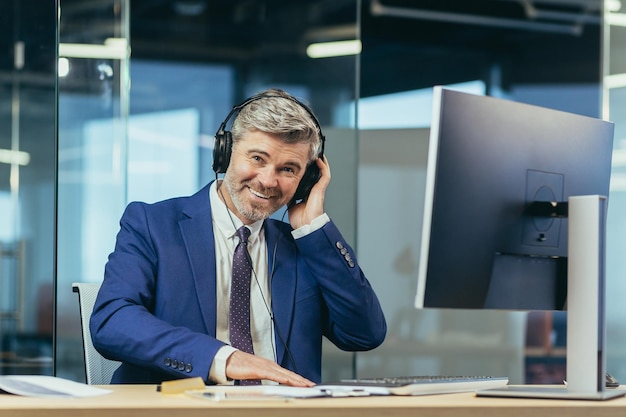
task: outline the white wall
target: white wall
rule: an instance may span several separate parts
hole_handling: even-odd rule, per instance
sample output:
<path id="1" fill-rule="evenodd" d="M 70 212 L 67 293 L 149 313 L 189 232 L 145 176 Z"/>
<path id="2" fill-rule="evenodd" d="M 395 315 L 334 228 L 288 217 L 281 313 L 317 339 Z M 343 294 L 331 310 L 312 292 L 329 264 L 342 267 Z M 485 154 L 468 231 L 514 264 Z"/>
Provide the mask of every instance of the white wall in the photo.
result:
<path id="1" fill-rule="evenodd" d="M 357 376 L 404 375 L 490 375 L 507 376 L 514 382 L 523 383 L 523 357 L 525 326 L 525 313 L 486 311 L 415 310 L 414 303 L 419 257 L 429 130 L 424 128 L 408 129 L 360 130 L 359 150 L 357 242 L 359 261 L 380 299 L 389 325 L 388 337 L 381 347 L 371 352 L 358 354 Z"/>

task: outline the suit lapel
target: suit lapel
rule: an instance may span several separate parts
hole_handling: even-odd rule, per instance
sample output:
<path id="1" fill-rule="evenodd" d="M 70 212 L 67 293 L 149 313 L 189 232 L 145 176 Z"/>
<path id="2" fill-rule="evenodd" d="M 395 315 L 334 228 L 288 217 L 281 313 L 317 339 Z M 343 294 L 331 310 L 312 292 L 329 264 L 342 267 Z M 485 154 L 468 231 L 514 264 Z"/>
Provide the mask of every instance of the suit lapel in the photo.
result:
<path id="1" fill-rule="evenodd" d="M 192 271 L 199 303 L 205 326 L 209 335 L 215 335 L 216 329 L 216 266 L 214 236 L 211 210 L 208 196 L 209 185 L 190 198 L 188 206 L 184 210 L 185 218 L 179 222 L 179 225 L 188 256 Z"/>
<path id="2" fill-rule="evenodd" d="M 272 299 L 272 307 L 276 331 L 277 363 L 284 363 L 285 347 L 289 340 L 293 317 L 295 302 L 295 291 L 297 282 L 296 267 L 296 251 L 291 239 L 282 235 L 281 231 L 270 221 L 265 221 L 265 231 L 268 250 L 268 264 L 269 274 L 274 276 L 269 276 Z M 276 254 L 274 257 L 274 248 L 276 248 Z"/>

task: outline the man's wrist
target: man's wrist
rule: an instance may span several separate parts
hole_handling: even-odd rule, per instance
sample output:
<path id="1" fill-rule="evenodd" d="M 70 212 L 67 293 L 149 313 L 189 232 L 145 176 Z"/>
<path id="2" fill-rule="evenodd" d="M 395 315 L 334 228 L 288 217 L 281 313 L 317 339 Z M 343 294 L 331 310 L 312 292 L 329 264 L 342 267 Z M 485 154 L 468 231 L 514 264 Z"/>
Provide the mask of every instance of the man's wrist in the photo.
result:
<path id="1" fill-rule="evenodd" d="M 310 224 L 304 225 L 292 231 L 292 236 L 296 239 L 303 237 L 321 228 L 330 221 L 329 217 L 325 212 L 319 216 L 312 220 Z"/>
<path id="2" fill-rule="evenodd" d="M 214 357 L 213 361 L 210 368 L 209 375 L 209 379 L 214 382 L 218 384 L 226 384 L 230 382 L 226 375 L 226 365 L 228 358 L 238 349 L 232 348 L 234 347 L 228 345 L 224 345 L 219 349 Z"/>

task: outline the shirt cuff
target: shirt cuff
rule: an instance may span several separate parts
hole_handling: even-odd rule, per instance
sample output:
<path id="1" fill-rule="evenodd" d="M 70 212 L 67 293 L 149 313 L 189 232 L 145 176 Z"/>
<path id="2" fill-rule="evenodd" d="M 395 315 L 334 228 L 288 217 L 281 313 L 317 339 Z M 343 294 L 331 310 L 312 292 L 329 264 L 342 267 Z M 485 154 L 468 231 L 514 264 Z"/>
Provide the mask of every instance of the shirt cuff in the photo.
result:
<path id="1" fill-rule="evenodd" d="M 227 360 L 237 349 L 229 345 L 225 345 L 219 349 L 214 357 L 209 373 L 209 379 L 214 382 L 218 384 L 226 384 L 233 382 L 227 378 L 225 369 Z"/>
<path id="2" fill-rule="evenodd" d="M 314 219 L 310 224 L 304 225 L 299 228 L 292 231 L 292 236 L 296 239 L 303 237 L 321 228 L 331 220 L 325 212 L 323 214 Z"/>

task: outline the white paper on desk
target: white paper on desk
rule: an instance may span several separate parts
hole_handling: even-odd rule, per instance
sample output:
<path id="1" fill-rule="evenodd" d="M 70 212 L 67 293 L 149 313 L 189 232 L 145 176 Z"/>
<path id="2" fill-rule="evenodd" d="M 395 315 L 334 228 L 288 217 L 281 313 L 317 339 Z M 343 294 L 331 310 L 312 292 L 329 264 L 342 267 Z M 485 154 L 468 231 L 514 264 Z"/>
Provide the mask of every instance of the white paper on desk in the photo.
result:
<path id="1" fill-rule="evenodd" d="M 0 390 L 17 395 L 35 397 L 86 397 L 104 395 L 112 392 L 109 390 L 95 387 L 69 380 L 57 377 L 41 375 L 6 375 L 0 377 Z"/>
<path id="2" fill-rule="evenodd" d="M 199 392 L 197 391 L 189 392 L 195 394 L 221 394 L 221 397 L 216 397 L 213 399 L 226 399 L 230 398 L 234 399 L 251 398 L 260 398 L 264 397 L 271 398 L 307 398 L 324 397 L 328 396 L 325 392 L 314 387 L 310 388 L 304 387 L 297 387 L 281 385 L 265 385 L 243 386 L 221 385 L 212 385 Z"/>

